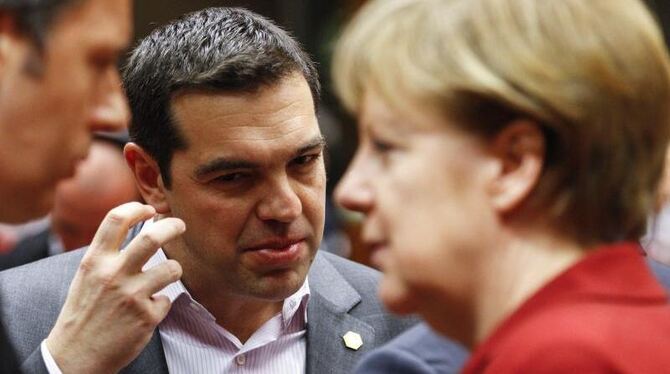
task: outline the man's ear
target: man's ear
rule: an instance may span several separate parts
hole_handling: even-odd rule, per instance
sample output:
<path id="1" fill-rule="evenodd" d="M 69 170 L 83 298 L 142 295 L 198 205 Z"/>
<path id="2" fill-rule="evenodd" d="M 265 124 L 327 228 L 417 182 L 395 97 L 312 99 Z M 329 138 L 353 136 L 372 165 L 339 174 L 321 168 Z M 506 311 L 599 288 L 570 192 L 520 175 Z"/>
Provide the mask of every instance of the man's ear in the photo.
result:
<path id="1" fill-rule="evenodd" d="M 494 137 L 491 143 L 492 151 L 500 164 L 498 174 L 494 177 L 491 187 L 491 201 L 494 208 L 500 213 L 508 213 L 518 207 L 526 200 L 538 183 L 542 172 L 545 160 L 546 146 L 544 135 L 540 128 L 535 122 L 528 120 L 517 120 L 510 123 Z"/>
<path id="2" fill-rule="evenodd" d="M 170 211 L 165 192 L 166 190 L 158 164 L 143 148 L 134 143 L 130 142 L 125 145 L 124 150 L 124 156 L 128 165 L 131 169 L 134 175 L 137 186 L 144 200 L 155 208 L 157 213 L 164 214 Z"/>

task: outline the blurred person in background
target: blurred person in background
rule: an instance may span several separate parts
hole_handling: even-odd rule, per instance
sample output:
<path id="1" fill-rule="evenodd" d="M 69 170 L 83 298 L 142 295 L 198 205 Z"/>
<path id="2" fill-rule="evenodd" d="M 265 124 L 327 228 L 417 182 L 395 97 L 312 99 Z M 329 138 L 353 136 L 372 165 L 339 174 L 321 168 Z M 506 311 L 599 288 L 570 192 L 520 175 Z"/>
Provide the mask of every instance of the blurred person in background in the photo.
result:
<path id="1" fill-rule="evenodd" d="M 46 214 L 52 206 L 55 188 L 60 181 L 75 174 L 76 165 L 86 157 L 91 140 L 91 131 L 118 131 L 127 123 L 128 112 L 116 68 L 117 59 L 130 40 L 130 1 L 113 2 L 109 0 L 67 1 L 17 1 L 5 0 L 0 3 L 0 34 L 3 67 L 0 84 L 0 174 L 2 178 L 0 185 L 0 219 L 7 223 L 18 223 Z M 99 18 L 109 12 L 108 20 L 100 25 Z"/>
<path id="2" fill-rule="evenodd" d="M 117 60 L 130 43 L 132 0 L 0 0 L 0 222 L 19 223 L 42 216 L 51 209 L 56 187 L 60 181 L 74 175 L 76 167 L 87 155 L 93 131 L 117 131 L 124 128 L 128 120 L 128 108 L 120 83 Z M 170 262 L 144 273 L 127 265 L 156 250 L 157 246 L 183 232 L 183 221 L 167 220 L 145 235 L 151 240 L 129 244 L 122 254 L 118 250 L 131 224 L 156 214 L 153 208 L 134 203 L 117 208 L 105 218 L 70 289 L 65 287 L 59 290 L 68 307 L 55 325 L 30 327 L 51 330 L 48 337 L 23 360 L 17 361 L 15 353 L 25 341 L 21 337 L 9 333 L 1 326 L 17 311 L 7 306 L 11 299 L 21 294 L 34 292 L 20 280 L 15 285 L 0 283 L 0 288 L 17 286 L 21 289 L 0 299 L 0 373 L 46 373 L 51 368 L 59 366 L 63 372 L 115 372 L 138 354 L 169 309 L 170 303 L 167 298 L 153 297 L 154 293 L 179 277 L 182 270 L 176 262 Z"/>
<path id="3" fill-rule="evenodd" d="M 15 224 L 10 224 L 0 223 L 0 255 L 11 252 L 17 243 L 25 238 L 26 238 L 42 231 L 49 226 L 49 221 L 48 216 L 43 216 L 23 223 Z"/>
<path id="4" fill-rule="evenodd" d="M 113 208 L 124 203 L 139 200 L 139 194 L 131 170 L 127 167 L 123 154 L 123 147 L 127 141 L 127 134 L 116 135 L 108 134 L 96 134 L 87 157 L 78 167 L 74 177 L 60 183 L 56 188 L 54 208 L 49 215 L 47 227 L 21 240 L 11 253 L 0 257 L 0 269 L 6 269 L 79 248 L 90 244 L 100 224 L 107 213 Z"/>
<path id="5" fill-rule="evenodd" d="M 336 85 L 346 106 L 359 117 L 360 146 L 335 195 L 343 206 L 366 214 L 362 237 L 385 273 L 379 294 L 388 307 L 398 313 L 418 312 L 433 327 L 473 351 L 463 373 L 587 372 L 592 373 L 663 373 L 670 365 L 670 312 L 665 291 L 647 268 L 638 241 L 644 231 L 647 215 L 652 211 L 670 134 L 670 62 L 661 32 L 646 7 L 638 0 L 390 0 L 377 0 L 368 4 L 343 34 L 334 59 Z M 363 373 L 376 358 L 373 353 L 358 369 Z"/>

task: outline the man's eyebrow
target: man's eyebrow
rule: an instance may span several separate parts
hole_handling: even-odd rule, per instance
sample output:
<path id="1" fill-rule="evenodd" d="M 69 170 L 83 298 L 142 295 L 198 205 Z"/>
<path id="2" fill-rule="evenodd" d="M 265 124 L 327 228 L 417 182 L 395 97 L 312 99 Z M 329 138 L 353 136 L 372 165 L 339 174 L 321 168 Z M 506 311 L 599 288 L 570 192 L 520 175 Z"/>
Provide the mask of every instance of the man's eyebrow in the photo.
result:
<path id="1" fill-rule="evenodd" d="M 312 139 L 306 144 L 302 146 L 295 152 L 295 156 L 299 156 L 305 153 L 318 148 L 325 148 L 326 146 L 326 142 L 323 136 L 322 135 L 318 135 Z"/>

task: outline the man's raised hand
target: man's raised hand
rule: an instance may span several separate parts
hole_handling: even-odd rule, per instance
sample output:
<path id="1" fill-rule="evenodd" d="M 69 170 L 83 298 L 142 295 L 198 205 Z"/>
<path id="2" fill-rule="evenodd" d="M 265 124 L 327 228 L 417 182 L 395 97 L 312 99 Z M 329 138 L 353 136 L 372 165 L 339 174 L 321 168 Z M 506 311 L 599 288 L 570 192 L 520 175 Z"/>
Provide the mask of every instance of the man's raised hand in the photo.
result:
<path id="1" fill-rule="evenodd" d="M 115 208 L 107 214 L 82 260 L 69 290 L 67 298 L 55 325 L 46 342 L 49 351 L 63 373 L 106 373 L 119 371 L 137 356 L 149 341 L 154 330 L 167 314 L 170 308 L 170 301 L 164 296 L 152 296 L 158 291 L 181 277 L 182 268 L 175 260 L 169 260 L 144 272 L 141 267 L 163 244 L 181 235 L 185 230 L 185 222 L 176 218 L 165 218 L 157 221 L 134 238 L 122 252 L 120 248 L 130 228 L 140 222 L 156 215 L 154 207 L 137 203 L 128 203 Z"/>

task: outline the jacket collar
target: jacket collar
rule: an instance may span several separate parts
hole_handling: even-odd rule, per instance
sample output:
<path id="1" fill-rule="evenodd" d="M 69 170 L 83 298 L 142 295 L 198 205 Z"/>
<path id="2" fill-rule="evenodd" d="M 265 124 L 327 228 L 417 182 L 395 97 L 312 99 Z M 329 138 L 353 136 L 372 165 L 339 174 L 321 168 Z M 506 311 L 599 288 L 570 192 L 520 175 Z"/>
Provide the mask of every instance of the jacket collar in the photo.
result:
<path id="1" fill-rule="evenodd" d="M 361 296 L 331 263 L 327 257 L 332 255 L 319 251 L 310 270 L 309 276 L 312 295 L 308 304 L 309 321 L 307 327 L 307 359 L 306 372 L 314 374 L 332 372 L 336 366 L 338 372 L 351 372 L 356 361 L 370 348 L 374 346 L 375 336 L 374 328 L 362 320 L 350 314 L 353 308 L 361 302 Z M 358 350 L 353 350 L 346 347 L 342 337 L 349 331 L 358 333 L 364 343 Z"/>

